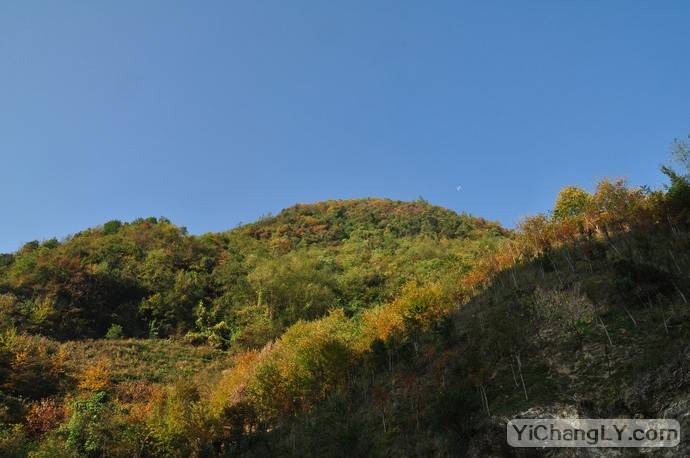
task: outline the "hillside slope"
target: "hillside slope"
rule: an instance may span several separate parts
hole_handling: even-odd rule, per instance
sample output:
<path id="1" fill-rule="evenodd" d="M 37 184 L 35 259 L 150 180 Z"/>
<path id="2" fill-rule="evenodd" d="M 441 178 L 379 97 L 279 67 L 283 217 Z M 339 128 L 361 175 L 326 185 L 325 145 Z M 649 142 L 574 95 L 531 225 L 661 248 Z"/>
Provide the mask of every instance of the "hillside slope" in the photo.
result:
<path id="1" fill-rule="evenodd" d="M 405 203 L 374 199 L 301 205 L 229 232 L 192 237 L 164 220 L 141 220 L 129 224 L 109 223 L 59 243 L 31 244 L 3 261 L 0 349 L 0 453 L 9 456 L 536 456 L 571 456 L 569 451 L 516 450 L 505 446 L 505 421 L 516 416 L 675 417 L 687 428 L 690 336 L 690 179 L 667 170 L 672 184 L 659 192 L 604 179 L 592 194 L 574 187 L 563 188 L 551 214 L 526 218 L 515 231 L 419 202 Z M 678 450 L 649 450 L 660 457 L 690 452 L 686 438 Z M 637 451 L 604 450 L 596 456 L 635 456 Z M 41 333 L 68 340 L 62 343 L 34 335 Z M 109 341 L 82 339 L 90 332 Z M 144 369 L 130 369 L 140 359 Z"/>
<path id="2" fill-rule="evenodd" d="M 222 233 L 193 236 L 164 218 L 146 218 L 127 223 L 113 221 L 81 232 L 61 241 L 32 242 L 0 259 L 0 456 L 24 456 L 36 448 L 40 456 L 65 455 L 65 446 L 72 456 L 134 456 L 146 449 L 145 456 L 185 456 L 196 453 L 187 447 L 209 447 L 200 436 L 190 441 L 182 431 L 193 425 L 188 420 L 172 420 L 169 415 L 201 415 L 205 431 L 209 392 L 222 377 L 232 375 L 245 356 L 280 339 L 287 329 L 297 333 L 304 320 L 320 323 L 338 315 L 345 322 L 394 299 L 400 288 L 411 282 L 428 283 L 450 275 L 459 279 L 475 261 L 508 235 L 500 226 L 422 202 L 399 202 L 379 198 L 297 205 L 275 216 Z"/>
<path id="3" fill-rule="evenodd" d="M 514 417 L 647 418 L 677 418 L 685 431 L 690 425 L 690 308 L 686 299 L 690 289 L 690 233 L 686 230 L 674 232 L 664 227 L 648 231 L 634 232 L 612 239 L 613 246 L 600 242 L 565 246 L 497 275 L 486 289 L 451 314 L 453 325 L 444 333 L 426 333 L 420 336 L 416 352 L 409 338 L 390 342 L 377 353 L 373 352 L 347 390 L 341 390 L 304 415 L 285 419 L 276 429 L 246 438 L 239 448 L 248 456 L 315 456 L 534 456 L 537 452 L 512 449 L 505 443 L 505 423 Z M 686 456 L 690 451 L 690 442 L 684 438 L 680 450 L 648 452 L 657 456 Z M 599 451 L 599 456 L 638 456 L 638 450 L 623 452 Z M 553 451 L 545 456 L 572 456 Z"/>
<path id="4" fill-rule="evenodd" d="M 690 275 L 689 183 L 677 180 L 666 193 L 651 193 L 604 180 L 593 196 L 570 187 L 563 190 L 551 217 L 538 216 L 525 220 L 513 239 L 479 263 L 463 279 L 456 294 L 469 294 L 463 305 L 449 312 L 452 325 L 391 336 L 382 344 L 375 344 L 345 386 L 299 416 L 283 416 L 270 427 L 236 442 L 236 451 L 246 456 L 638 456 L 640 450 L 522 450 L 509 448 L 505 440 L 506 422 L 514 417 L 645 418 L 676 418 L 685 432 L 690 426 Z M 690 441 L 685 437 L 678 449 L 645 450 L 646 454 L 657 456 L 688 456 Z"/>
<path id="5" fill-rule="evenodd" d="M 162 337 L 194 331 L 207 332 L 208 328 L 224 322 L 215 334 L 218 339 L 258 346 L 279 335 L 287 326 L 301 318 L 312 319 L 323 315 L 330 307 L 343 307 L 353 312 L 391 298 L 394 291 L 407 280 L 435 276 L 440 266 L 460 262 L 460 257 L 482 243 L 506 234 L 498 225 L 418 201 L 408 203 L 382 199 L 365 199 L 298 205 L 269 218 L 223 233 L 193 236 L 164 218 L 140 219 L 130 223 L 115 221 L 76 234 L 63 241 L 29 242 L 16 253 L 3 255 L 0 265 L 0 292 L 4 306 L 0 325 L 60 339 L 103 337 L 111 327 L 127 337 Z"/>

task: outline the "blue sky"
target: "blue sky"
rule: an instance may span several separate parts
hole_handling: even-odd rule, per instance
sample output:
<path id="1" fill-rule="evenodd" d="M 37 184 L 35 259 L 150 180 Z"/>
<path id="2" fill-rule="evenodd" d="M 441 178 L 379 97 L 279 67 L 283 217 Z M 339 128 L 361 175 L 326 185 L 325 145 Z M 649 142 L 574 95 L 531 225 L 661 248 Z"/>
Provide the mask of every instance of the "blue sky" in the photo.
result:
<path id="1" fill-rule="evenodd" d="M 194 233 L 224 230 L 299 202 L 369 196 L 411 200 L 421 196 L 435 204 L 513 224 L 522 216 L 549 209 L 560 186 L 573 184 L 590 187 L 603 176 L 624 176 L 634 184 L 661 185 L 659 165 L 667 160 L 669 142 L 690 132 L 690 3 L 684 1 L 466 2 L 348 1 L 67 2 L 9 1 L 0 3 L 0 251 L 12 251 L 28 240 L 61 237 L 114 218 L 129 220 L 141 216 L 165 216 Z"/>

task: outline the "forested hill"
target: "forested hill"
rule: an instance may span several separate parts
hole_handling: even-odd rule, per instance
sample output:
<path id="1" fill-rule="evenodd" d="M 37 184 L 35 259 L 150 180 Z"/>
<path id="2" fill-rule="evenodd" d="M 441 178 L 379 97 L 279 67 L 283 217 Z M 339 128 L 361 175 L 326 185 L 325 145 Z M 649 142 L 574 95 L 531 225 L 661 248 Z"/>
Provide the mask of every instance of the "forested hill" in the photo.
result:
<path id="1" fill-rule="evenodd" d="M 395 290 L 408 280 L 426 280 L 461 262 L 467 253 L 506 235 L 497 224 L 418 201 L 403 202 L 384 199 L 336 200 L 292 207 L 275 216 L 222 233 L 193 236 L 164 218 L 139 219 L 128 223 L 109 221 L 101 226 L 85 230 L 62 241 L 29 242 L 16 253 L 1 256 L 0 281 L 3 326 L 65 340 L 102 336 L 159 337 L 197 333 L 189 338 L 204 339 L 211 335 L 222 348 L 236 341 L 248 346 L 262 345 L 299 319 L 312 319 L 323 315 L 329 308 L 340 307 L 350 313 L 390 299 Z"/>
<path id="2" fill-rule="evenodd" d="M 421 456 L 526 456 L 523 449 L 508 449 L 505 440 L 505 419 L 518 417 L 677 418 L 687 430 L 690 380 L 690 160 L 683 142 L 680 173 L 664 167 L 670 183 L 659 190 L 627 185 L 623 180 L 601 180 L 592 193 L 576 187 L 563 187 L 551 212 L 526 218 L 513 230 L 425 203 L 369 199 L 300 205 L 227 232 L 192 236 L 166 219 L 149 218 L 126 223 L 112 221 L 64 240 L 28 243 L 16 253 L 4 256 L 0 270 L 0 456 L 34 457 Z M 530 450 L 528 456 L 570 456 L 567 451 Z M 686 437 L 675 453 L 689 455 L 690 443 Z M 601 456 L 633 456 L 610 451 Z"/>

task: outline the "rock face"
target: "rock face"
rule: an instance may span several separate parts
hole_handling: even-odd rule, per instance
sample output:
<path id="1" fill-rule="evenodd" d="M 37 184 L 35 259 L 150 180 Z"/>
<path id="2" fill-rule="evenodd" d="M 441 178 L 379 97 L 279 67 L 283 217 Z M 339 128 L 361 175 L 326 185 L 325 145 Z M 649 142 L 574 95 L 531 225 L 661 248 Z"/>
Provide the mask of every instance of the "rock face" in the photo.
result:
<path id="1" fill-rule="evenodd" d="M 467 456 L 475 458 L 490 457 L 605 457 L 623 456 L 619 454 L 613 454 L 605 449 L 560 449 L 554 448 L 546 449 L 524 448 L 513 448 L 506 443 L 506 429 L 509 418 L 492 417 L 479 427 L 476 434 L 472 439 L 468 447 Z M 551 406 L 536 406 L 517 414 L 513 418 L 531 419 L 546 418 L 583 418 L 587 416 L 575 405 L 563 404 L 555 404 Z"/>
<path id="2" fill-rule="evenodd" d="M 681 443 L 675 448 L 621 449 L 605 448 L 573 449 L 562 448 L 540 449 L 527 448 L 523 449 L 513 448 L 506 444 L 506 426 L 510 418 L 493 417 L 478 426 L 467 448 L 467 456 L 472 457 L 630 457 L 640 456 L 661 457 L 690 457 L 690 451 L 690 365 L 690 345 L 678 357 L 659 370 L 644 374 L 634 386 L 621 395 L 618 412 L 610 416 L 624 418 L 665 418 L 678 420 L 681 425 Z M 517 414 L 512 418 L 585 418 L 598 417 L 596 410 L 587 408 L 588 403 L 577 402 L 573 404 L 556 404 L 549 406 L 536 406 Z"/>
<path id="3" fill-rule="evenodd" d="M 645 374 L 625 396 L 624 403 L 633 415 L 651 418 L 667 418 L 679 420 L 681 427 L 681 443 L 676 449 L 659 449 L 647 452 L 653 456 L 666 456 L 670 457 L 683 456 L 690 456 L 690 440 L 688 436 L 690 432 L 690 345 L 677 357 L 659 370 Z"/>

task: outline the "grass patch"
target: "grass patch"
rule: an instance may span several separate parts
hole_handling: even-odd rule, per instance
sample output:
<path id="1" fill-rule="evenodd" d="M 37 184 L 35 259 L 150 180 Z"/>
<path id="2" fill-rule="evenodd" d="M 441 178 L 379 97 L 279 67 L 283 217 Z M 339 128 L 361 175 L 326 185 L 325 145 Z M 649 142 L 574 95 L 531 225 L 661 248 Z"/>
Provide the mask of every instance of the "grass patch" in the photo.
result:
<path id="1" fill-rule="evenodd" d="M 67 341 L 60 346 L 68 354 L 65 364 L 70 375 L 78 374 L 86 368 L 91 367 L 101 361 L 108 361 L 113 383 L 130 382 L 167 383 L 183 377 L 190 377 L 203 373 L 203 377 L 211 377 L 230 366 L 231 362 L 226 353 L 206 346 L 194 346 L 172 339 L 100 339 L 94 340 Z"/>

